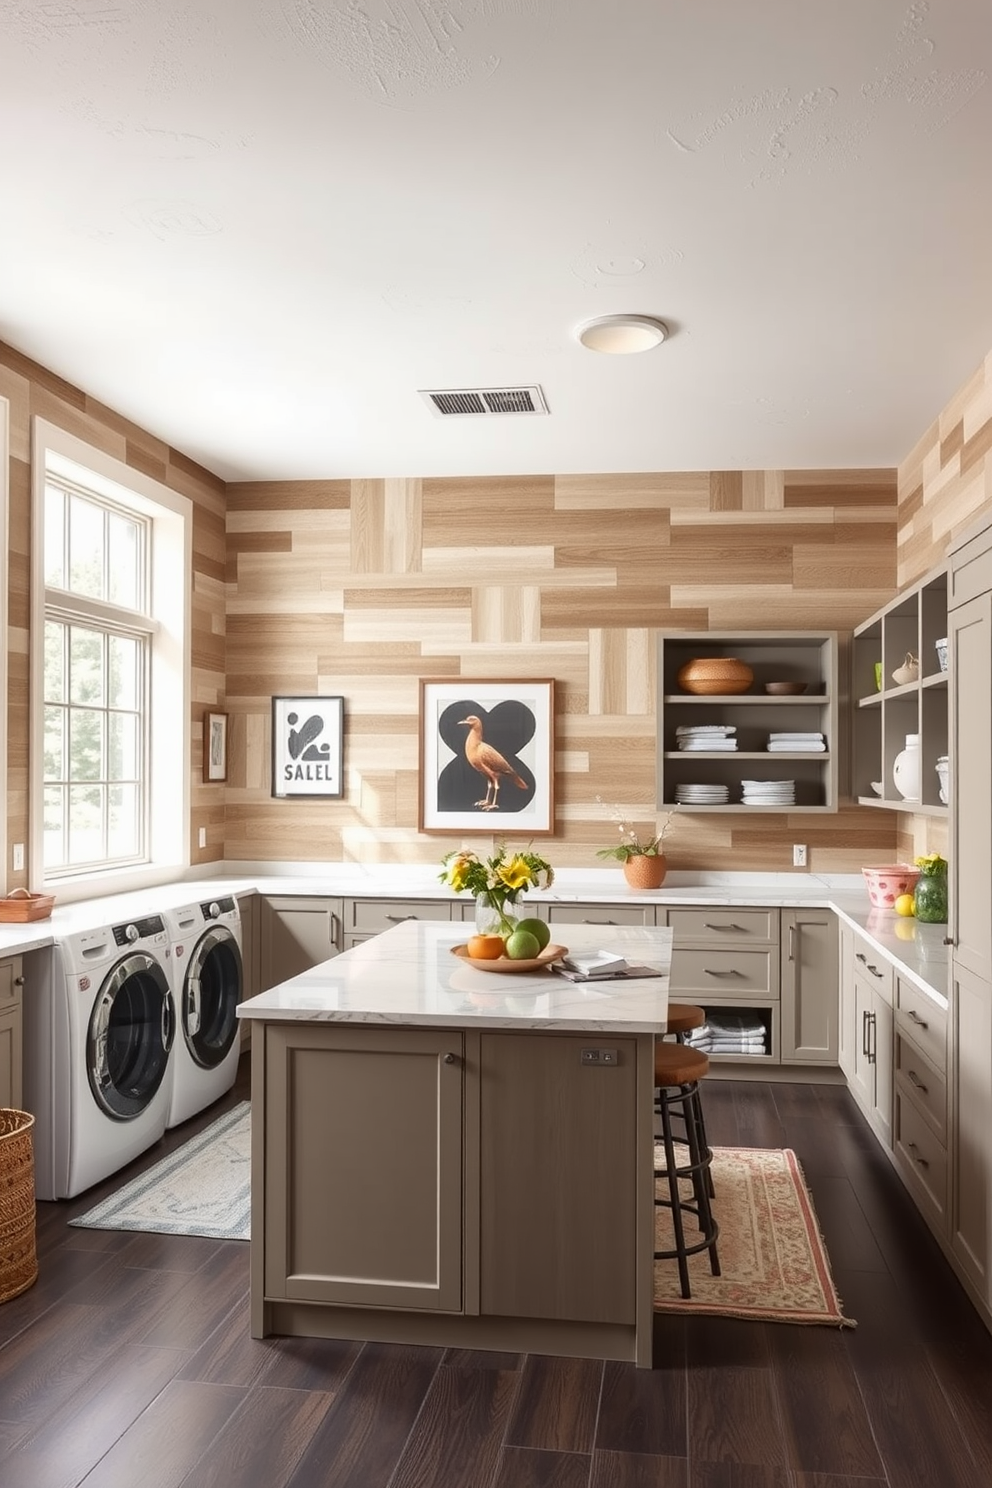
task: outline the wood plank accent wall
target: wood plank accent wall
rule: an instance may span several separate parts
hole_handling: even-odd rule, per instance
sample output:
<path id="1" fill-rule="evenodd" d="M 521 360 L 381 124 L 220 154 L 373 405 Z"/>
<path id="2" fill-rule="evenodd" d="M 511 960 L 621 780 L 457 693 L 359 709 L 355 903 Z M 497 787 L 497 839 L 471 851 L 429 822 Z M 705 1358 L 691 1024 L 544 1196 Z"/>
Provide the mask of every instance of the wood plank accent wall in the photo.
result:
<path id="1" fill-rule="evenodd" d="M 950 400 L 898 470 L 898 588 L 902 588 L 944 562 L 956 534 L 992 509 L 992 351 Z M 907 813 L 899 815 L 898 860 L 907 861 L 925 853 L 938 851 L 946 855 L 948 842 L 946 822 Z"/>
<path id="2" fill-rule="evenodd" d="M 955 535 L 992 507 L 992 351 L 952 398 L 898 469 L 898 588 L 908 585 L 944 561 Z"/>
<path id="3" fill-rule="evenodd" d="M 12 348 L 0 342 L 0 394 L 10 403 L 10 486 L 8 584 L 8 689 L 6 723 L 8 746 L 6 810 L 8 842 L 28 842 L 28 675 L 31 496 L 31 418 L 38 415 L 193 501 L 191 849 L 193 863 L 223 858 L 224 797 L 222 785 L 202 783 L 202 724 L 204 710 L 222 707 L 225 682 L 225 484 L 218 477 Z M 32 884 L 31 863 L 23 873 L 6 872 L 7 889 Z M 199 851 L 194 826 L 207 826 L 208 848 Z"/>
<path id="4" fill-rule="evenodd" d="M 226 838 L 228 860 L 435 862 L 456 842 L 416 832 L 420 677 L 555 677 L 557 694 L 556 841 L 541 843 L 556 866 L 596 867 L 595 849 L 615 840 L 614 803 L 648 831 L 655 824 L 655 631 L 835 628 L 844 635 L 892 596 L 895 588 L 897 497 L 895 471 L 739 472 L 242 483 L 228 486 L 227 708 L 231 716 Z M 851 871 L 894 850 L 894 818 L 848 804 L 834 817 L 681 815 L 668 839 L 672 867 L 783 871 L 791 867 L 791 843 L 805 842 L 814 871 Z M 344 695 L 346 799 L 277 801 L 270 796 L 270 698 L 291 694 Z M 494 829 L 485 832 L 466 840 L 488 848 Z"/>

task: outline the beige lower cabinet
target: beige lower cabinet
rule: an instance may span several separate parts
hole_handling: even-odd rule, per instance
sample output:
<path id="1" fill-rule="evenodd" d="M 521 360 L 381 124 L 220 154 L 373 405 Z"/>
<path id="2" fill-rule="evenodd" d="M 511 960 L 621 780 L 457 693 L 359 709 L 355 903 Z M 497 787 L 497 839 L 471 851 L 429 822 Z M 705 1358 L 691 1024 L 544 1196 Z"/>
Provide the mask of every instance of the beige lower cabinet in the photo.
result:
<path id="1" fill-rule="evenodd" d="M 611 904 L 580 903 L 560 904 L 555 903 L 543 907 L 543 915 L 550 924 L 585 924 L 600 925 L 606 928 L 613 926 L 653 926 L 656 922 L 656 913 L 654 905 L 632 905 L 628 906 Z"/>
<path id="2" fill-rule="evenodd" d="M 679 907 L 658 910 L 659 923 L 663 915 L 674 935 L 670 987 L 672 1000 L 697 1004 L 712 1012 L 721 1009 L 757 1015 L 766 1031 L 764 1054 L 712 1053 L 712 1063 L 760 1066 L 779 1063 L 781 1038 L 780 1009 L 781 979 L 779 929 L 780 912 L 777 908 Z"/>
<path id="3" fill-rule="evenodd" d="M 896 977 L 895 1024 L 893 1148 L 897 1165 L 917 1204 L 938 1236 L 946 1234 L 949 1170 L 947 1147 L 946 1011 L 903 977 Z"/>
<path id="4" fill-rule="evenodd" d="M 967 1281 L 985 1304 L 986 1312 L 992 1307 L 992 989 L 987 982 L 951 959 L 950 1126 L 952 1161 L 951 1250 Z"/>
<path id="5" fill-rule="evenodd" d="M 842 1029 L 839 1033 L 839 1057 L 851 1090 L 880 1140 L 889 1149 L 892 1144 L 893 1079 L 893 967 L 873 950 L 870 942 L 855 931 L 843 935 L 840 983 L 840 1009 Z"/>
<path id="6" fill-rule="evenodd" d="M 20 957 L 8 957 L 0 961 L 0 1107 L 20 1108 L 23 1100 L 22 1085 L 22 994 L 23 982 L 22 961 Z"/>
<path id="7" fill-rule="evenodd" d="M 343 905 L 341 900 L 312 896 L 288 896 L 262 895 L 258 901 L 259 925 L 259 991 L 265 991 L 329 959 L 341 951 L 341 925 Z"/>
<path id="8" fill-rule="evenodd" d="M 652 1363 L 653 1039 L 652 1035 L 256 1021 L 252 1051 L 252 1111 L 263 1113 L 252 1134 L 252 1333 L 358 1338 L 531 1351 Z"/>
<path id="9" fill-rule="evenodd" d="M 781 914 L 781 1063 L 834 1064 L 838 1063 L 838 950 L 836 917 L 831 910 L 783 910 Z"/>
<path id="10" fill-rule="evenodd" d="M 342 916 L 343 930 L 342 950 L 347 950 L 372 936 L 408 920 L 440 921 L 461 919 L 462 902 L 440 899 L 417 900 L 372 898 L 366 899 L 344 899 Z M 474 915 L 474 901 L 469 897 L 469 903 Z"/>

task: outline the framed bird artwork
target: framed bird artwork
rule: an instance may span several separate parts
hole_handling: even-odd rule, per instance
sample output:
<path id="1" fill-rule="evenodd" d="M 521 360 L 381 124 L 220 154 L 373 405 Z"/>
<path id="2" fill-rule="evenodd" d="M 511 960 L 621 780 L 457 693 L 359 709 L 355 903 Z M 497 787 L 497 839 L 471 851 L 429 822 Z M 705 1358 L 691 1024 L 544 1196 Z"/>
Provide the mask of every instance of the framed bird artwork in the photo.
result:
<path id="1" fill-rule="evenodd" d="M 420 831 L 459 833 L 481 829 L 501 835 L 552 835 L 554 828 L 554 680 L 546 679 L 482 680 L 449 678 L 421 679 L 419 805 Z"/>
<path id="2" fill-rule="evenodd" d="M 341 797 L 343 793 L 343 697 L 272 697 L 272 796 L 277 797 L 307 796 Z"/>

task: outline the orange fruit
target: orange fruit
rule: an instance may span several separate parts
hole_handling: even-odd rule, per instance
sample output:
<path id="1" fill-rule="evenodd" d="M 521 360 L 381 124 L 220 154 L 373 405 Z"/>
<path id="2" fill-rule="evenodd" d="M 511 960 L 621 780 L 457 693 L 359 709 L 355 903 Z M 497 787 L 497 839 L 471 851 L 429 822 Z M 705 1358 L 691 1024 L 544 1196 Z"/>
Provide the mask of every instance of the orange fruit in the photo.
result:
<path id="1" fill-rule="evenodd" d="M 495 959 L 503 955 L 505 949 L 502 937 L 495 935 L 488 935 L 478 934 L 470 937 L 467 943 L 468 957 L 475 959 Z"/>

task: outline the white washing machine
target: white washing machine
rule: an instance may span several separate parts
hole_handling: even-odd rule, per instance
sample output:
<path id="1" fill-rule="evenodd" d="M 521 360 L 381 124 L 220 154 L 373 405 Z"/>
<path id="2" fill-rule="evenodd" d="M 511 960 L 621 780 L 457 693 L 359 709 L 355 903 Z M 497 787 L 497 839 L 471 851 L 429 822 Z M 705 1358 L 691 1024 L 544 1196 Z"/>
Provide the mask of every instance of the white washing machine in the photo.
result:
<path id="1" fill-rule="evenodd" d="M 240 1054 L 240 1029 L 235 1010 L 243 996 L 243 972 L 241 922 L 237 901 L 231 896 L 220 897 L 166 912 L 178 1026 L 172 1058 L 171 1099 L 167 1124 L 170 1128 L 190 1118 L 226 1093 L 235 1082 Z"/>
<path id="2" fill-rule="evenodd" d="M 175 1013 L 168 959 L 168 938 L 162 914 L 151 914 L 100 929 L 64 935 L 49 952 L 34 957 L 35 973 L 24 999 L 24 1106 L 35 1115 L 34 1142 L 36 1192 L 39 1199 L 70 1198 L 119 1170 L 158 1141 L 165 1132 L 171 1091 L 170 1055 L 175 1031 Z"/>

